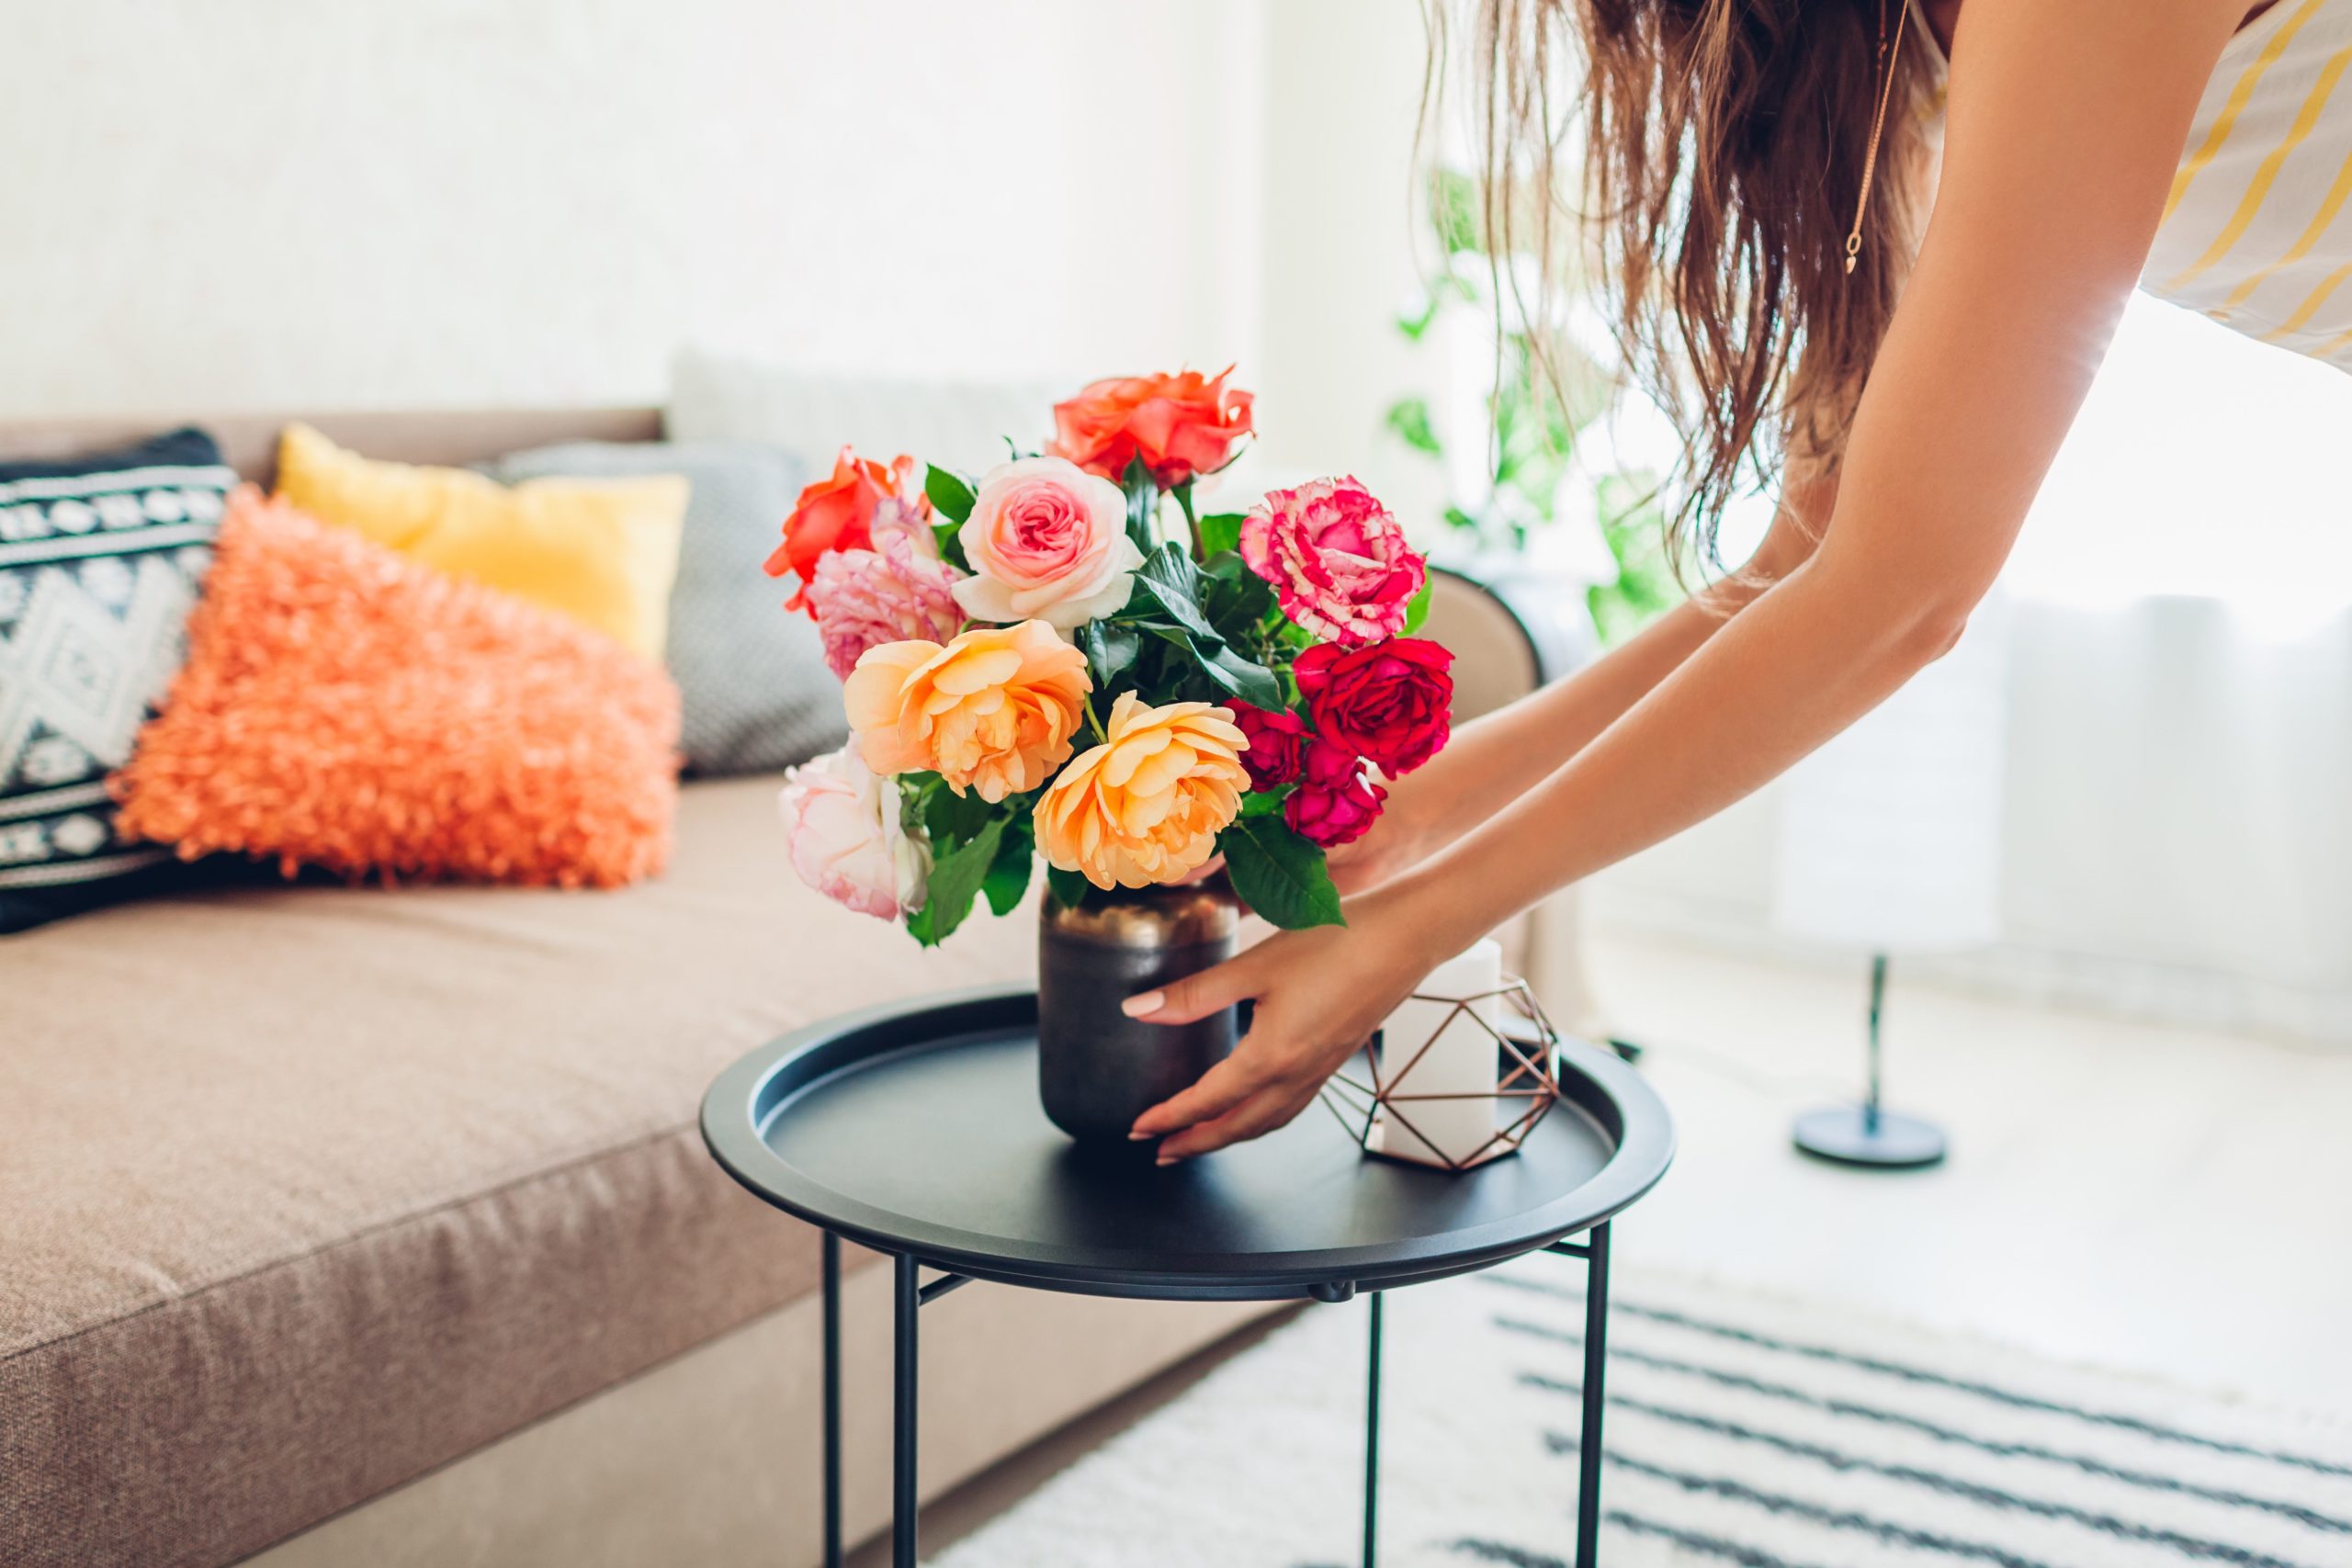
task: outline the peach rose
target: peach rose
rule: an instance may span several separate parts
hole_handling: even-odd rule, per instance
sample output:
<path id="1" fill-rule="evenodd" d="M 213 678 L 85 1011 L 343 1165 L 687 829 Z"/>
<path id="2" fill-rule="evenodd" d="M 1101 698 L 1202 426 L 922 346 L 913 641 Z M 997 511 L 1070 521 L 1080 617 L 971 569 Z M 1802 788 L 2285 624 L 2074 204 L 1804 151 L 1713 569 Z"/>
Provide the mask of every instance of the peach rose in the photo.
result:
<path id="1" fill-rule="evenodd" d="M 1193 701 L 1150 708 L 1129 692 L 1119 696 L 1110 717 L 1107 740 L 1074 760 L 1040 798 L 1034 814 L 1036 843 L 1052 866 L 1082 874 L 1097 888 L 1170 884 L 1204 865 L 1214 853 L 1217 833 L 1236 817 L 1250 780 L 1238 756 L 1246 740 L 1227 709 Z"/>
<path id="2" fill-rule="evenodd" d="M 957 536 L 974 576 L 955 584 L 956 603 L 974 619 L 1001 623 L 1041 618 L 1063 632 L 1125 606 L 1142 554 L 1126 534 L 1126 499 L 1118 487 L 1059 457 L 1035 457 L 1001 463 L 980 478 L 970 513 Z"/>
<path id="3" fill-rule="evenodd" d="M 937 771 L 958 794 L 973 789 L 990 804 L 1035 788 L 1073 752 L 1070 738 L 1082 722 L 1086 697 L 1092 686 L 1084 657 L 1041 620 L 1004 627 L 978 627 L 963 632 L 944 646 L 920 638 L 880 645 L 865 652 L 844 685 L 844 705 L 860 755 L 875 773 L 888 776 L 918 771 Z"/>
<path id="4" fill-rule="evenodd" d="M 1224 386 L 1231 367 L 1211 378 L 1193 371 L 1099 380 L 1054 408 L 1057 434 L 1047 450 L 1106 479 L 1122 481 L 1129 462 L 1139 456 L 1161 488 L 1171 488 L 1226 464 L 1237 442 L 1253 431 L 1250 392 Z"/>

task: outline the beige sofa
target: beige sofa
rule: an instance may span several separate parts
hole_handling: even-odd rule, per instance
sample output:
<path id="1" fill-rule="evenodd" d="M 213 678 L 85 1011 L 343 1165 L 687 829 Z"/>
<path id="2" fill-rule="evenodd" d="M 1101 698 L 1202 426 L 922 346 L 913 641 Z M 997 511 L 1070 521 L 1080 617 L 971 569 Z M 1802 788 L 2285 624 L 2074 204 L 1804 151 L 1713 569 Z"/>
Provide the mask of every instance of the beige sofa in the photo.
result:
<path id="1" fill-rule="evenodd" d="M 669 872 L 625 893 L 294 886 L 184 895 L 125 906 L 0 941 L 0 1561 L 15 1568 L 369 1564 L 812 1563 L 817 1556 L 815 1234 L 743 1194 L 707 1157 L 693 1120 L 710 1077 L 741 1053 L 799 1024 L 894 997 L 1030 974 L 1034 931 L 1027 915 L 975 920 L 944 950 L 927 954 L 806 891 L 787 867 L 773 821 L 773 778 L 687 784 Z M 1245 1322 L 1263 1308 L 1127 1303 L 982 1288 L 959 1293 L 925 1329 L 923 1482 L 942 1491 Z M 560 437 L 653 438 L 652 411 L 621 411 L 312 419 L 332 436 L 376 455 L 454 464 Z M 847 1284 L 849 1522 L 855 1536 L 877 1529 L 887 1510 L 887 1279 L 860 1266 Z M 1524 690 L 1534 662 L 1498 604 L 1449 589 L 1436 632 L 1464 651 L 1466 707 Z M 72 451 L 157 427 L 153 421 L 0 428 L 0 452 Z M 265 478 L 275 418 L 209 422 L 242 470 Z"/>

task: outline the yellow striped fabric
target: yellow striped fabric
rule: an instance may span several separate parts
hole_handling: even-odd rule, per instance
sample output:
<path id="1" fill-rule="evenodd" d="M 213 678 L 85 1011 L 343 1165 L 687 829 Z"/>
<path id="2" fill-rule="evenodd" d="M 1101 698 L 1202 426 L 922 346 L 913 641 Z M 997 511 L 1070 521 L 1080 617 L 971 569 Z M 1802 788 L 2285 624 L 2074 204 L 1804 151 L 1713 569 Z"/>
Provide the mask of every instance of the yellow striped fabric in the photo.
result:
<path id="1" fill-rule="evenodd" d="M 2352 68 L 2352 0 L 2280 0 L 2240 30 L 2219 60 L 2196 116 L 2143 277 L 2143 287 L 2257 339 L 2352 367 L 2352 92 L 2343 85 Z"/>
<path id="2" fill-rule="evenodd" d="M 2194 280 L 2225 256 L 2258 217 L 2282 166 L 2316 127 L 2346 70 L 2352 62 L 2352 46 L 2330 55 L 2318 79 L 2304 100 L 2286 137 L 2262 158 L 2223 231 L 2192 265 L 2164 283 L 2165 289 L 2176 289 Z"/>
<path id="3" fill-rule="evenodd" d="M 2194 153 L 2183 162 L 2172 184 L 2163 217 L 2169 220 L 2185 197 L 2194 180 L 2220 155 L 2238 120 L 2268 69 L 2282 56 L 2304 24 L 2318 11 L 2324 0 L 2302 0 L 2248 66 L 2237 78 Z"/>
<path id="4" fill-rule="evenodd" d="M 2277 0 L 2231 38 L 2205 85 L 2140 282 L 2141 287 L 2246 334 L 2352 371 L 2352 91 L 2338 91 L 2352 68 L 2352 0 Z M 1906 0 L 1917 36 L 1939 73 L 1951 69 L 1918 0 Z"/>
<path id="5" fill-rule="evenodd" d="M 2262 284 L 2281 270 L 2308 255 L 2335 221 L 2348 197 L 2352 197 L 2352 154 L 2347 154 L 2339 167 L 2337 176 L 2314 216 L 2289 251 L 2271 263 L 2249 275 L 2223 301 L 2223 309 L 2234 309 L 2244 304 Z"/>

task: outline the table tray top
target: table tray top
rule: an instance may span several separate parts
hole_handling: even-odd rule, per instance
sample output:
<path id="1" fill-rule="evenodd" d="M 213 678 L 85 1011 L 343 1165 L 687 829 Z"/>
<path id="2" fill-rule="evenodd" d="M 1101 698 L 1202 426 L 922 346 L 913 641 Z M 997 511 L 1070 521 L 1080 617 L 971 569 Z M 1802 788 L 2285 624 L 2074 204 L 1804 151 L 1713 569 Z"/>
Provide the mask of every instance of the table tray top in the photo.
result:
<path id="1" fill-rule="evenodd" d="M 1461 1175 L 1364 1156 L 1346 1129 L 1317 1106 L 1261 1139 L 1160 1169 L 1136 1149 L 1080 1147 L 1052 1125 L 1037 1101 L 1035 989 L 1014 987 L 927 997 L 805 1028 L 748 1055 L 715 1080 L 701 1111 L 704 1137 L 719 1163 L 753 1193 L 801 1218 L 862 1244 L 974 1277 L 1085 1293 L 1170 1299 L 1277 1299 L 1406 1284 L 1483 1268 L 1592 1227 L 1640 1197 L 1662 1177 L 1674 1153 L 1671 1120 L 1653 1089 L 1612 1053 L 1572 1041 L 1563 1045 L 1559 1079 L 1565 1099 L 1532 1130 L 1521 1152 Z"/>

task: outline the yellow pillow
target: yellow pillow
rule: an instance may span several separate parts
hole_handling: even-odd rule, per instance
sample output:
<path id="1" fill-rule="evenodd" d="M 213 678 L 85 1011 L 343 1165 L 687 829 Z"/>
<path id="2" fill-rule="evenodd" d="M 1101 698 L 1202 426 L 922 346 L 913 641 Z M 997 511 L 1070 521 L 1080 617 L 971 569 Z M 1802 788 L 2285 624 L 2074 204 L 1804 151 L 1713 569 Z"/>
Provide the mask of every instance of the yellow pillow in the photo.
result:
<path id="1" fill-rule="evenodd" d="M 371 460 L 337 446 L 315 429 L 297 423 L 282 432 L 278 453 L 277 494 L 319 520 L 345 526 L 422 564 L 506 592 L 569 615 L 658 660 L 662 656 L 669 599 L 677 566 L 690 481 L 675 475 L 607 479 L 535 479 L 509 487 L 467 470 Z"/>

